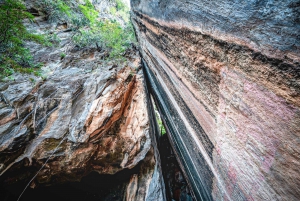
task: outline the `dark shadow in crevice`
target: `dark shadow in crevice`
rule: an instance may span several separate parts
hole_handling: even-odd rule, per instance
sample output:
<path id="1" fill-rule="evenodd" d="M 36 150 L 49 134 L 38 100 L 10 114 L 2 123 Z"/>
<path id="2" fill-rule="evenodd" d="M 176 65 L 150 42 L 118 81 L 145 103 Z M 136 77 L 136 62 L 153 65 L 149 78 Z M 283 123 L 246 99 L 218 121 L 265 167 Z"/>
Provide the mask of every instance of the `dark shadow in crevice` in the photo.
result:
<path id="1" fill-rule="evenodd" d="M 19 201 L 42 201 L 64 201 L 68 200 L 73 201 L 122 201 L 125 194 L 126 188 L 132 175 L 134 174 L 138 174 L 140 169 L 140 164 L 135 167 L 131 169 L 126 169 L 119 172 L 113 175 L 101 175 L 96 172 L 92 172 L 86 176 L 82 178 L 80 182 L 66 182 L 66 183 L 48 186 L 44 186 L 40 185 L 34 189 L 30 188 L 27 189 Z M 7 201 L 16 201 L 18 198 L 21 192 L 25 187 L 28 181 L 21 181 L 14 184 L 8 186 L 0 185 L 0 200 Z"/>
<path id="2" fill-rule="evenodd" d="M 159 131 L 159 135 L 157 135 L 158 140 L 157 144 L 160 156 L 162 172 L 164 180 L 166 191 L 166 196 L 167 200 L 174 201 L 193 201 L 192 196 L 190 190 L 183 173 L 174 153 L 174 151 L 170 143 L 167 132 L 168 132 L 164 125 L 164 124 L 158 109 L 152 96 L 150 94 L 151 102 L 152 102 L 157 124 Z"/>

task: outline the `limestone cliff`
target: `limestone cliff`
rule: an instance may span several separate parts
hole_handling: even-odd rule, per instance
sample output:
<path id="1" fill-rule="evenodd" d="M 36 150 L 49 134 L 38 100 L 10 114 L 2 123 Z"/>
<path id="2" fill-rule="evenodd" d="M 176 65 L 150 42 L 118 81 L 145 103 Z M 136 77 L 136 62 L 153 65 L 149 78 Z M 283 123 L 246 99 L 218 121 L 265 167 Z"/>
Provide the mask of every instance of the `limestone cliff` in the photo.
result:
<path id="1" fill-rule="evenodd" d="M 132 18 L 138 38 L 144 63 L 144 70 L 149 89 L 159 107 L 171 141 L 191 187 L 196 200 L 298 200 L 300 196 L 300 157 L 300 51 L 300 26 L 299 1 L 290 0 L 278 1 L 227 1 L 189 0 L 185 1 L 175 0 L 131 0 Z"/>

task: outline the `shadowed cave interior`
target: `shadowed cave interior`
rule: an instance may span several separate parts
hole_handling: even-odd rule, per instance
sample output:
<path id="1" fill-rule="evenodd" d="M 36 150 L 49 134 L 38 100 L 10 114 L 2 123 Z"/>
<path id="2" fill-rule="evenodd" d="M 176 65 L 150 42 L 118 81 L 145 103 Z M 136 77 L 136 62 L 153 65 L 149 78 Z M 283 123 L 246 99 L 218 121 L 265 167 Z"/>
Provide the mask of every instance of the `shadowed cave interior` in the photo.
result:
<path id="1" fill-rule="evenodd" d="M 93 201 L 121 201 L 126 193 L 126 188 L 130 179 L 134 174 L 138 174 L 140 170 L 141 161 L 137 166 L 131 169 L 125 169 L 113 175 L 101 175 L 96 172 L 92 172 L 86 176 L 82 178 L 80 182 L 69 182 L 47 186 L 40 185 L 33 188 L 31 184 L 26 190 L 20 199 L 20 201 L 25 201 L 29 200 L 34 201 L 38 201 L 42 200 L 47 201 L 63 201 L 67 200 L 78 201 L 86 200 Z M 180 200 L 193 201 L 189 188 L 174 154 L 167 135 L 160 136 L 158 145 L 161 159 L 162 171 L 164 179 L 166 191 L 167 200 L 173 200 L 178 201 Z M 4 201 L 16 201 L 28 183 L 28 179 L 5 186 L 1 185 L 0 188 L 0 194 Z M 3 178 L 10 179 L 9 171 Z"/>

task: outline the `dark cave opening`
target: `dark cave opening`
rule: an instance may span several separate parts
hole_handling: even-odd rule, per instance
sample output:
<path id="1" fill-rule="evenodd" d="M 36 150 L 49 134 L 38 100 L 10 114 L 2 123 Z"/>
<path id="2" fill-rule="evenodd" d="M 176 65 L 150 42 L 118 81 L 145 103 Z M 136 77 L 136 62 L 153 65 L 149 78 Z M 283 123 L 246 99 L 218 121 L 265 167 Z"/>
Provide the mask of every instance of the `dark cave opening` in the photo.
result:
<path id="1" fill-rule="evenodd" d="M 101 175 L 96 172 L 92 172 L 86 176 L 83 177 L 80 182 L 69 182 L 58 184 L 45 185 L 39 184 L 34 188 L 28 187 L 19 201 L 41 201 L 39 200 L 48 201 L 63 201 L 67 200 L 78 201 L 86 200 L 93 201 L 120 201 L 124 200 L 126 188 L 132 175 L 140 173 L 140 168 L 142 161 L 137 166 L 131 169 L 125 169 L 113 175 Z M 168 134 L 158 135 L 157 141 L 158 139 L 157 147 L 160 154 L 162 172 L 166 190 L 166 197 L 168 201 L 191 201 L 193 200 L 187 183 L 179 165 L 172 147 L 169 141 Z M 18 172 L 14 172 L 13 176 L 9 171 L 2 176 L 0 184 L 0 200 L 7 201 L 17 201 L 22 192 L 32 177 L 28 177 L 25 179 L 15 182 L 8 182 L 11 184 L 6 184 L 5 180 L 9 180 L 10 176 L 13 178 L 18 174 L 24 173 L 26 171 L 32 174 L 36 174 L 36 169 L 20 168 Z"/>
<path id="2" fill-rule="evenodd" d="M 68 182 L 61 184 L 57 184 L 49 186 L 41 185 L 33 189 L 28 187 L 22 196 L 20 201 L 42 201 L 40 200 L 46 201 L 50 200 L 61 201 L 69 200 L 72 201 L 80 201 L 84 200 L 93 201 L 122 201 L 126 190 L 127 185 L 132 175 L 138 174 L 140 168 L 140 164 L 135 167 L 131 169 L 125 169 L 113 175 L 101 175 L 96 172 L 92 172 L 86 176 L 82 178 L 80 182 Z M 24 180 L 10 185 L 0 185 L 0 200 L 5 201 L 16 201 L 28 182 L 28 180 Z"/>

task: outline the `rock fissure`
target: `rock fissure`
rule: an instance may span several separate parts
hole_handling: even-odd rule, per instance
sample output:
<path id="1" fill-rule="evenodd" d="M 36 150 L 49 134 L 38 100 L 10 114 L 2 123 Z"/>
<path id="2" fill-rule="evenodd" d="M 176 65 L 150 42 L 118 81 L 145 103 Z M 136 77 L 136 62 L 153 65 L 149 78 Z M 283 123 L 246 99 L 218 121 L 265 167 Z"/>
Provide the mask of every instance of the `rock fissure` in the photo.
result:
<path id="1" fill-rule="evenodd" d="M 183 0 L 131 0 L 131 18 L 138 44 L 124 44 L 117 39 L 111 44 L 102 39 L 115 36 L 114 29 L 105 34 L 105 26 L 116 25 L 119 31 L 127 30 L 127 22 L 124 17 L 129 12 L 120 1 L 74 1 L 59 4 L 80 19 L 84 15 L 89 22 L 76 22 L 53 13 L 57 2 L 48 5 L 36 0 L 25 1 L 29 12 L 35 16 L 36 23 L 23 22 L 28 29 L 49 35 L 56 45 L 51 47 L 44 47 L 34 42 L 24 42 L 24 47 L 29 47 L 34 61 L 43 63 L 44 78 L 39 78 L 31 74 L 14 73 L 14 78 L 0 83 L 0 196 L 5 200 L 39 200 L 47 194 L 49 199 L 99 200 L 191 201 L 228 200 L 297 200 L 300 196 L 299 148 L 300 136 L 300 31 L 300 5 L 297 0 L 233 2 L 226 0 Z M 85 34 L 100 32 L 99 39 L 97 34 L 85 41 Z M 124 61 L 111 58 L 120 52 Z M 87 23 L 74 29 L 74 23 Z M 90 10 L 90 14 L 84 13 L 84 9 Z M 99 14 L 94 16 L 92 10 Z"/>

